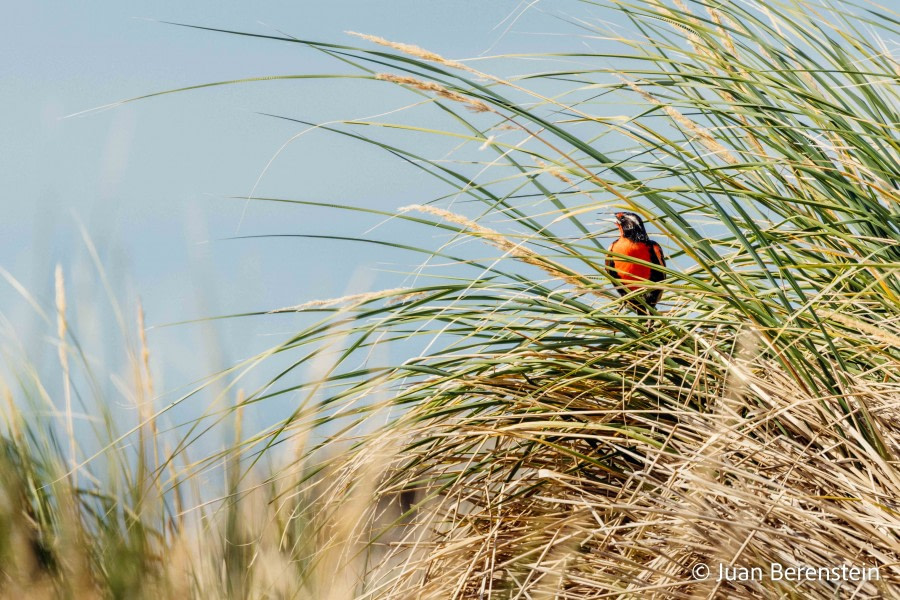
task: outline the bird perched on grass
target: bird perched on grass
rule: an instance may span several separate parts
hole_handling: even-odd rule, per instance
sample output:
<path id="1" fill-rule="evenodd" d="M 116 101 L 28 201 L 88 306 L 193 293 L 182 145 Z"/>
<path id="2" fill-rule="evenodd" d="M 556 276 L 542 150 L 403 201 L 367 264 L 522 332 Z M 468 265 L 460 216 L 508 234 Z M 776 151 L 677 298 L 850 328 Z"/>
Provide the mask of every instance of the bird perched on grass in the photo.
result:
<path id="1" fill-rule="evenodd" d="M 607 271 L 616 283 L 616 288 L 622 296 L 641 288 L 646 288 L 643 293 L 632 297 L 627 301 L 637 314 L 645 315 L 649 313 L 647 307 L 655 307 L 661 296 L 662 289 L 647 285 L 662 281 L 665 277 L 664 272 L 648 265 L 630 261 L 613 255 L 608 255 L 605 263 Z M 649 238 L 640 215 L 629 212 L 620 212 L 615 214 L 615 221 L 621 236 L 610 245 L 609 251 L 615 253 L 665 267 L 665 260 L 661 246 Z"/>

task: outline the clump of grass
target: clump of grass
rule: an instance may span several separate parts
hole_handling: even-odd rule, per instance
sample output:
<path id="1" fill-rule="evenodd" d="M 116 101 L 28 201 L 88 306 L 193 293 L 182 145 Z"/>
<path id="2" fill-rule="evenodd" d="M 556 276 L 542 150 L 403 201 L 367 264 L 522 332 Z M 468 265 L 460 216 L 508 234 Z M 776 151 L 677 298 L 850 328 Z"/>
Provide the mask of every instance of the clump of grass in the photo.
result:
<path id="1" fill-rule="evenodd" d="M 254 468 L 253 436 L 242 433 L 246 398 L 241 391 L 226 414 L 231 416 L 223 449 L 199 460 L 190 460 L 191 440 L 174 438 L 169 426 L 160 431 L 157 419 L 166 412 L 154 410 L 154 385 L 142 306 L 137 304 L 134 335 L 126 337 L 124 351 L 132 379 L 111 389 L 103 385 L 81 342 L 78 326 L 67 317 L 63 269 L 56 269 L 56 331 L 66 339 L 56 341 L 64 382 L 54 403 L 53 389 L 20 355 L 4 356 L 15 386 L 0 382 L 5 405 L 0 416 L 0 596 L 31 598 L 220 598 L 309 597 L 342 599 L 355 597 L 356 581 L 368 552 L 369 538 L 360 539 L 354 527 L 365 506 L 376 500 L 365 490 L 338 498 L 314 466 L 295 458 L 276 469 Z M 134 422 L 113 413 L 113 406 L 134 403 Z M 96 425 L 90 429 L 77 427 L 81 421 Z M 81 410 L 70 402 L 77 397 Z M 49 326 L 53 321 L 41 312 Z"/>
<path id="2" fill-rule="evenodd" d="M 403 43 L 365 37 L 395 52 L 356 50 L 355 58 L 395 64 L 405 75 L 381 80 L 427 80 L 492 107 L 475 119 L 443 103 L 460 128 L 446 134 L 467 140 L 455 167 L 354 132 L 355 125 L 402 127 L 399 123 L 353 122 L 331 129 L 416 161 L 482 209 L 472 216 L 434 205 L 401 208 L 395 217 L 444 229 L 455 240 L 430 255 L 458 262 L 452 276 L 420 287 L 415 301 L 401 304 L 366 302 L 336 314 L 349 350 L 326 383 L 339 388 L 320 405 L 324 421 L 336 405 L 358 406 L 364 397 L 387 387 L 403 412 L 341 456 L 350 488 L 369 446 L 388 434 L 407 441 L 376 493 L 411 497 L 410 518 L 384 528 L 401 538 L 383 560 L 392 567 L 371 570 L 373 596 L 415 593 L 420 597 L 804 597 L 897 594 L 897 481 L 893 466 L 900 441 L 895 405 L 899 397 L 900 256 L 898 66 L 885 39 L 898 33 L 886 8 L 828 9 L 799 1 L 777 6 L 701 2 L 669 8 L 660 3 L 609 3 L 631 26 L 630 38 L 581 22 L 588 35 L 614 37 L 632 53 L 579 52 L 577 67 L 505 79 Z M 650 219 L 671 258 L 660 312 L 646 317 L 631 314 L 613 297 L 602 265 L 607 253 L 582 215 L 625 207 Z M 877 567 L 879 579 L 865 582 L 696 581 L 690 571 L 698 563 L 752 568 L 785 565 Z M 425 351 L 402 362 L 352 371 L 349 358 L 404 335 L 428 339 Z M 503 252 L 494 260 L 470 260 L 449 251 L 465 238 L 483 239 Z M 312 354 L 326 323 L 300 332 L 279 350 Z M 598 98 L 628 103 L 629 114 L 610 115 Z M 530 92 L 528 81 L 552 82 L 558 94 Z"/>

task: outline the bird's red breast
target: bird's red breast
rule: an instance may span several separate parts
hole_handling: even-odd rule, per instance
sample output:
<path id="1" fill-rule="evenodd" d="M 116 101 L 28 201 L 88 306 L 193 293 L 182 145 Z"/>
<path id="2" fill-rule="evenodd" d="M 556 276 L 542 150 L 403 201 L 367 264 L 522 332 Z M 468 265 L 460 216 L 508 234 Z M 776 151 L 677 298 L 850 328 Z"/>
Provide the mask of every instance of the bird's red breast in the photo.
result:
<path id="1" fill-rule="evenodd" d="M 634 241 L 624 237 L 620 237 L 609 249 L 613 252 L 649 262 L 651 261 L 651 250 L 648 244 Z M 646 281 L 650 279 L 651 268 L 646 265 L 624 260 L 625 259 L 614 258 L 614 267 L 622 280 L 639 280 Z M 625 286 L 632 290 L 638 286 Z"/>

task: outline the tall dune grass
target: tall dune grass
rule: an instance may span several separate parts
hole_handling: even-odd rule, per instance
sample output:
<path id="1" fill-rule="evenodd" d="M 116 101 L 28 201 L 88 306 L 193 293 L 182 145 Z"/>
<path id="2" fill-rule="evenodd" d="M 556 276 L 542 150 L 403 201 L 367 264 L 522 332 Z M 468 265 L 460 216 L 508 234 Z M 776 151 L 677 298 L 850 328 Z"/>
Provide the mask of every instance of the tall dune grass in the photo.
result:
<path id="1" fill-rule="evenodd" d="M 151 582 L 160 592 L 262 597 L 409 598 L 875 598 L 900 596 L 900 474 L 896 468 L 900 437 L 900 134 L 896 12 L 871 4 L 695 2 L 590 2 L 628 26 L 626 35 L 580 20 L 572 31 L 617 40 L 621 50 L 536 57 L 545 70 L 510 79 L 408 44 L 363 35 L 363 49 L 265 35 L 332 54 L 371 84 L 404 86 L 453 125 L 441 130 L 381 121 L 323 125 L 323 129 L 378 146 L 441 180 L 452 193 L 387 214 L 361 207 L 331 205 L 442 233 L 440 248 L 417 248 L 401 240 L 359 239 L 406 250 L 424 265 L 409 286 L 276 310 L 323 316 L 263 356 L 234 368 L 257 368 L 275 354 L 292 357 L 292 366 L 237 404 L 238 408 L 288 394 L 297 399 L 297 412 L 273 429 L 235 435 L 232 447 L 195 463 L 166 455 L 127 484 L 131 493 L 105 496 L 109 482 L 77 487 L 65 475 L 64 450 L 35 454 L 21 423 L 9 429 L 5 472 L 18 479 L 4 504 L 4 522 L 30 524 L 3 527 L 8 541 L 35 538 L 50 558 L 33 569 L 55 586 L 89 586 L 98 593 Z M 670 258 L 662 302 L 651 316 L 635 316 L 615 293 L 603 268 L 609 232 L 596 224 L 597 212 L 630 209 L 643 215 Z M 877 578 L 866 581 L 716 581 L 718 566 L 770 569 L 770 565 L 877 568 Z M 227 493 L 217 502 L 190 488 L 191 474 L 219 460 L 226 463 Z M 156 493 L 160 511 L 135 511 L 135 492 L 152 488 L 174 464 L 187 464 Z M 459 143 L 451 161 L 416 154 L 423 135 Z M 326 204 L 303 198 L 256 198 L 298 209 Z M 321 375 L 295 386 L 287 376 L 313 362 Z M 417 349 L 396 363 L 380 359 L 380 346 Z M 289 459 L 268 472 L 261 458 L 287 447 Z M 403 146 L 377 137 L 379 128 L 407 133 Z M 81 562 L 65 557 L 70 543 L 86 553 Z M 695 576 L 701 563 L 714 571 L 708 580 Z"/>

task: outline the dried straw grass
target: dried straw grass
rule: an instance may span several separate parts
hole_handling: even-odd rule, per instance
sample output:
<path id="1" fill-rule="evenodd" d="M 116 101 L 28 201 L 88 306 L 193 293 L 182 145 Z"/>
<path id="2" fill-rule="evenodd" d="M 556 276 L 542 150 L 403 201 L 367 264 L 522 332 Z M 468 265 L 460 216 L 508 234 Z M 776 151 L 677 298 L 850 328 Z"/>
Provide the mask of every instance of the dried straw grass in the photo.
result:
<path id="1" fill-rule="evenodd" d="M 731 340 L 737 351 L 728 368 L 717 367 L 712 354 L 686 355 L 671 346 L 662 348 L 665 358 L 690 361 L 696 380 L 707 381 L 705 389 L 668 390 L 673 400 L 657 407 L 647 406 L 620 388 L 594 380 L 560 382 L 544 396 L 533 394 L 540 375 L 496 374 L 459 379 L 432 393 L 459 407 L 480 397 L 505 398 L 496 411 L 463 413 L 452 419 L 426 418 L 428 404 L 414 407 L 408 421 L 422 423 L 411 439 L 468 439 L 466 454 L 444 454 L 442 463 L 434 463 L 432 444 L 408 449 L 382 494 L 424 478 L 410 474 L 407 464 L 430 463 L 428 492 L 436 493 L 440 481 L 453 480 L 453 486 L 420 506 L 415 528 L 389 550 L 391 594 L 404 590 L 418 598 L 523 597 L 758 598 L 776 593 L 797 594 L 793 583 L 696 581 L 691 572 L 693 565 L 760 567 L 768 574 L 770 564 L 880 567 L 879 579 L 843 585 L 863 598 L 888 597 L 900 590 L 900 576 L 888 566 L 900 562 L 896 533 L 900 528 L 900 511 L 896 505 L 900 480 L 891 464 L 873 459 L 862 438 L 853 434 L 839 398 L 813 397 L 794 384 L 791 375 L 762 354 L 755 335 L 744 333 Z M 858 381 L 846 389 L 846 399 L 873 407 L 872 416 L 890 447 L 900 447 L 896 414 L 900 390 Z M 834 598 L 834 583 L 813 580 L 803 585 L 803 598 Z M 580 365 L 593 359 L 588 350 L 559 352 L 554 360 Z M 652 372 L 661 358 L 648 353 L 623 369 Z M 722 345 L 725 330 L 703 335 L 710 346 Z M 484 460 L 490 465 L 489 477 L 482 469 L 465 469 Z M 595 463 L 596 457 L 611 453 L 619 458 Z M 565 413 L 554 412 L 555 399 L 565 403 Z M 565 415 L 580 415 L 583 423 L 567 420 Z M 348 482 L 356 468 L 347 462 Z M 704 410 L 687 409 L 699 401 Z M 373 597 L 404 597 L 385 593 Z"/>

